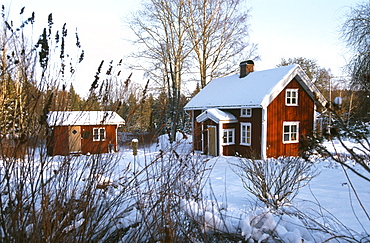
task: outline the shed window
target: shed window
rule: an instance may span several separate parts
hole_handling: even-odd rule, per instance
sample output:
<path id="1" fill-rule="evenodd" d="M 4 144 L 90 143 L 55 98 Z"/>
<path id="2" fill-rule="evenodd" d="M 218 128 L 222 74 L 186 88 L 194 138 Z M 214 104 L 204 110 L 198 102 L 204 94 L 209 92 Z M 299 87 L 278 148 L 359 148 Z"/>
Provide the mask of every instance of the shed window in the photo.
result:
<path id="1" fill-rule="evenodd" d="M 245 145 L 250 146 L 251 144 L 251 123 L 241 123 L 241 145 Z"/>
<path id="2" fill-rule="evenodd" d="M 93 128 L 93 141 L 104 141 L 106 138 L 106 132 L 105 128 Z"/>
<path id="3" fill-rule="evenodd" d="M 299 122 L 284 122 L 283 125 L 283 143 L 297 143 L 299 142 L 298 137 L 299 139 Z"/>
<path id="4" fill-rule="evenodd" d="M 298 104 L 298 89 L 287 89 L 286 92 L 286 105 L 289 106 L 297 106 Z"/>
<path id="5" fill-rule="evenodd" d="M 223 145 L 230 145 L 235 143 L 235 129 L 224 129 L 223 132 Z"/>
<path id="6" fill-rule="evenodd" d="M 252 115 L 252 109 L 250 108 L 242 108 L 241 111 L 241 117 L 251 117 Z"/>

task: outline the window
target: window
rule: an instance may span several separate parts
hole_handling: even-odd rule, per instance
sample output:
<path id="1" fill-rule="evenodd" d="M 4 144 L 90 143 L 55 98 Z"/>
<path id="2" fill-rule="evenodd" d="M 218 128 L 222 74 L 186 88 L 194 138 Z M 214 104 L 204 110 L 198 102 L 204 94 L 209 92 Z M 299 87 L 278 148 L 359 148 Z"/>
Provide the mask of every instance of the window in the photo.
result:
<path id="1" fill-rule="evenodd" d="M 235 129 L 224 129 L 223 132 L 223 144 L 226 145 L 230 145 L 235 143 L 234 138 Z"/>
<path id="2" fill-rule="evenodd" d="M 283 143 L 297 143 L 299 142 L 298 137 L 299 139 L 299 122 L 284 122 L 283 125 Z"/>
<path id="3" fill-rule="evenodd" d="M 297 106 L 298 104 L 298 89 L 287 89 L 286 92 L 286 105 L 289 106 Z"/>
<path id="4" fill-rule="evenodd" d="M 244 108 L 242 109 L 241 110 L 241 117 L 251 117 L 252 115 L 252 109 L 250 108 Z"/>
<path id="5" fill-rule="evenodd" d="M 106 137 L 106 133 L 105 128 L 93 128 L 93 141 L 104 141 Z"/>
<path id="6" fill-rule="evenodd" d="M 251 123 L 241 123 L 241 145 L 245 145 L 250 146 L 251 144 Z"/>

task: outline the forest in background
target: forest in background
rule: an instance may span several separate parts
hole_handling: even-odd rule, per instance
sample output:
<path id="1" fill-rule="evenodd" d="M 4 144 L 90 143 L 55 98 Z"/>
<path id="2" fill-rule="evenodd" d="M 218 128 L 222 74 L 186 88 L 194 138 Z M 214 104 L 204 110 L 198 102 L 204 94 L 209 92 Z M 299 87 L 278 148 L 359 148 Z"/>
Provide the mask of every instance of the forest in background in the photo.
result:
<path id="1" fill-rule="evenodd" d="M 36 20 L 35 13 L 26 13 L 25 8 L 21 9 L 19 21 L 9 19 L 6 8 L 2 5 L 1 56 L 1 90 L 0 95 L 1 109 L 0 129 L 2 136 L 26 137 L 41 124 L 45 122 L 47 111 L 88 110 L 114 110 L 126 120 L 125 132 L 154 132 L 158 134 L 168 133 L 174 135 L 178 130 L 190 132 L 189 116 L 183 110 L 184 105 L 212 79 L 238 72 L 238 64 L 245 59 L 252 58 L 258 59 L 256 45 L 248 42 L 249 34 L 247 25 L 235 25 L 234 22 L 247 23 L 250 16 L 248 10 L 240 10 L 239 6 L 243 1 L 218 1 L 214 0 L 201 8 L 196 6 L 202 2 L 177 1 L 161 5 L 160 1 L 147 2 L 132 18 L 129 24 L 136 37 L 132 44 L 139 47 L 132 57 L 137 65 L 122 60 L 109 62 L 102 61 L 92 78 L 88 95 L 82 97 L 74 88 L 74 76 L 80 62 L 84 60 L 85 54 L 77 32 L 73 33 L 67 30 L 66 24 L 60 29 L 55 29 L 52 13 L 47 19 L 44 30 L 39 34 L 33 32 L 33 25 Z M 301 57 L 283 58 L 276 66 L 299 64 L 327 99 L 331 101 L 336 97 L 341 97 L 344 103 L 336 110 L 347 123 L 369 120 L 369 102 L 367 57 L 366 22 L 360 22 L 367 17 L 368 6 L 364 4 L 349 12 L 342 29 L 343 41 L 347 43 L 355 55 L 347 67 L 349 77 L 337 78 L 332 76 L 330 70 L 320 67 L 316 61 Z M 121 77 L 122 69 L 129 67 L 134 72 L 144 72 L 147 77 L 146 86 L 141 86 L 137 80 L 132 80 L 132 74 L 127 77 Z M 198 80 L 195 90 L 191 91 L 184 90 L 185 82 Z M 217 10 L 224 7 L 224 11 Z"/>

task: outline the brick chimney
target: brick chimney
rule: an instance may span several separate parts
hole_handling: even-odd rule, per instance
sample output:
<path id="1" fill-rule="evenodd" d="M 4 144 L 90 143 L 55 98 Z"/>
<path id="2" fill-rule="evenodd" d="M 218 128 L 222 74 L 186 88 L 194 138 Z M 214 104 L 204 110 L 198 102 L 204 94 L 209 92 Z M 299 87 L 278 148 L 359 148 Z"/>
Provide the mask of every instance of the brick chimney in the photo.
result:
<path id="1" fill-rule="evenodd" d="M 254 71 L 254 62 L 251 60 L 246 60 L 248 61 L 244 61 L 240 63 L 240 76 L 238 77 L 242 78 L 248 75 L 249 73 Z"/>

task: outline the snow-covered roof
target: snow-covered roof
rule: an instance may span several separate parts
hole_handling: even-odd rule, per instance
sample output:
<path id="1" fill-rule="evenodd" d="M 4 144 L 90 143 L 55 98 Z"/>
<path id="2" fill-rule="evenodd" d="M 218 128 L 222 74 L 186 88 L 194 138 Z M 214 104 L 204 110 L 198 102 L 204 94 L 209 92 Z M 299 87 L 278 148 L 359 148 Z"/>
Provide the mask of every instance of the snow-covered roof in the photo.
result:
<path id="1" fill-rule="evenodd" d="M 278 95 L 293 78 L 297 79 L 309 94 L 313 97 L 317 94 L 321 103 L 325 104 L 325 99 L 311 82 L 299 65 L 295 64 L 294 65 L 284 66 L 268 70 L 251 72 L 246 77 L 242 78 L 237 74 L 213 80 L 207 85 L 194 97 L 185 105 L 185 110 L 203 109 L 214 108 L 214 107 L 223 108 L 252 107 L 267 107 L 270 102 Z"/>
<path id="2" fill-rule="evenodd" d="M 196 117 L 197 122 L 203 122 L 208 119 L 210 119 L 215 122 L 218 123 L 221 121 L 233 122 L 237 122 L 237 120 L 235 116 L 230 113 L 223 111 L 220 110 L 216 108 L 210 108 L 212 109 L 208 109 L 200 114 L 200 115 Z"/>
<path id="3" fill-rule="evenodd" d="M 48 113 L 47 122 L 49 126 L 69 126 L 74 125 L 78 126 L 83 125 L 124 125 L 125 123 L 124 119 L 115 112 L 111 111 L 53 111 Z"/>

